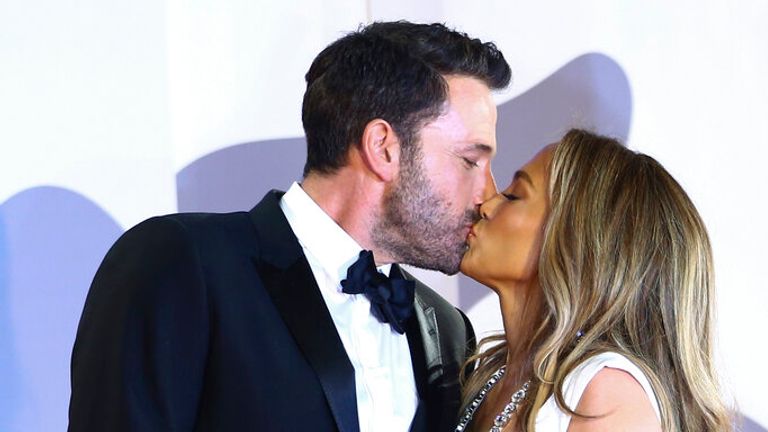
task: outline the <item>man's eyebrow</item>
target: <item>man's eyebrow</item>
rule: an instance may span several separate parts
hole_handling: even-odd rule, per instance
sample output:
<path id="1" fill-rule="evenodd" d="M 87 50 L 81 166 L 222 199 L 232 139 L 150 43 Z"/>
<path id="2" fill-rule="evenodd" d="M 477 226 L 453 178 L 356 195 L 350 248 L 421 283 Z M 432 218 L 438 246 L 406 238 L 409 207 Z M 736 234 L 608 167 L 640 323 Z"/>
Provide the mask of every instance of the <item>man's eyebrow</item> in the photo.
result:
<path id="1" fill-rule="evenodd" d="M 519 179 L 521 179 L 527 181 L 531 187 L 535 188 L 535 186 L 529 174 L 526 172 L 522 170 L 517 170 L 519 171 L 516 171 L 513 177 L 513 181 Z"/>
<path id="2" fill-rule="evenodd" d="M 463 148 L 462 150 L 465 151 L 478 151 L 478 152 L 491 154 L 494 150 L 492 146 L 486 144 L 478 143 L 471 143 Z"/>

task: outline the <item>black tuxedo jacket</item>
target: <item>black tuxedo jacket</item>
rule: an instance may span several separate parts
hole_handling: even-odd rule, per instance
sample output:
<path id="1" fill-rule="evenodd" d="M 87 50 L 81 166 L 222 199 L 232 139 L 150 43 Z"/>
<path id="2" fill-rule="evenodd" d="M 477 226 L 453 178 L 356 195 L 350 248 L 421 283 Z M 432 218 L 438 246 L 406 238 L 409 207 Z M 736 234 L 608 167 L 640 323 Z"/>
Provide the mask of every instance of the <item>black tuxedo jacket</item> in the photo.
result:
<path id="1" fill-rule="evenodd" d="M 279 206 L 280 192 L 272 191 L 250 213 L 210 214 L 179 214 L 149 219 L 125 233 L 105 256 L 88 293 L 72 355 L 72 393 L 69 411 L 69 431 L 359 431 L 354 372 L 299 244 Z M 420 401 L 411 429 L 417 431 L 448 431 L 454 426 L 459 403 L 458 372 L 469 350 L 473 349 L 474 334 L 466 317 L 429 288 L 416 282 L 415 313 L 406 328 Z"/>

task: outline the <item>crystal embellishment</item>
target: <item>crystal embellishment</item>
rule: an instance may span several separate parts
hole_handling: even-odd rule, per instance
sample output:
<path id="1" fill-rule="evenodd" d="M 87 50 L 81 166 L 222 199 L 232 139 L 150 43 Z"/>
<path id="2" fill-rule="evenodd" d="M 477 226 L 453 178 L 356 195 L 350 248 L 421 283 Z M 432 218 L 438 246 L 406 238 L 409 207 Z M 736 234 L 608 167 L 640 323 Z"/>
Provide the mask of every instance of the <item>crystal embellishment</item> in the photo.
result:
<path id="1" fill-rule="evenodd" d="M 478 394 L 466 408 L 454 432 L 464 432 L 469 424 L 478 408 L 492 388 L 501 380 L 506 370 L 506 366 L 502 366 L 493 374 L 481 389 Z M 490 432 L 501 432 L 504 427 L 508 424 L 513 414 L 517 411 L 518 407 L 526 398 L 531 383 L 528 379 L 520 389 L 513 393 L 509 401 L 498 415 L 495 417 L 493 426 L 491 427 Z"/>

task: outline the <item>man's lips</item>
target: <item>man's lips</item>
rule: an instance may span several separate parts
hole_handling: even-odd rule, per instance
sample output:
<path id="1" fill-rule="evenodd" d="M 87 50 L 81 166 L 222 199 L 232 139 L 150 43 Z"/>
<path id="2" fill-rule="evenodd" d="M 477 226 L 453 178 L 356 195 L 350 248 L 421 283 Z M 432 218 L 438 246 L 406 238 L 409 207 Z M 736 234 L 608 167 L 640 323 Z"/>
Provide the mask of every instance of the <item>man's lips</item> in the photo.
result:
<path id="1" fill-rule="evenodd" d="M 476 229 L 474 225 L 470 225 L 469 228 L 468 234 L 467 235 L 467 239 L 473 238 L 477 236 Z"/>

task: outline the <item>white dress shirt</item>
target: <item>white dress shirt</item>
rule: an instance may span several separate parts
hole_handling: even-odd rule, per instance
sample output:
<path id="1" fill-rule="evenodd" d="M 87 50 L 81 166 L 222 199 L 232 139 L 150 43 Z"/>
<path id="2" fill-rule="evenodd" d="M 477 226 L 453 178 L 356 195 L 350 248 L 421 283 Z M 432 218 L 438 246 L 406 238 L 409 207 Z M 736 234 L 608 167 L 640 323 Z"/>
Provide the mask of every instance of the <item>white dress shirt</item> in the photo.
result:
<path id="1" fill-rule="evenodd" d="M 397 333 L 386 323 L 379 322 L 370 312 L 370 302 L 363 294 L 351 295 L 342 292 L 340 282 L 346 278 L 348 267 L 356 261 L 362 248 L 351 237 L 306 194 L 298 183 L 293 183 L 280 202 L 280 206 L 299 241 L 350 361 L 355 371 L 356 395 L 360 431 L 365 432 L 385 432 L 408 431 L 418 404 L 418 396 L 414 378 L 409 347 L 406 335 Z M 387 265 L 377 268 L 387 275 L 391 266 Z"/>

